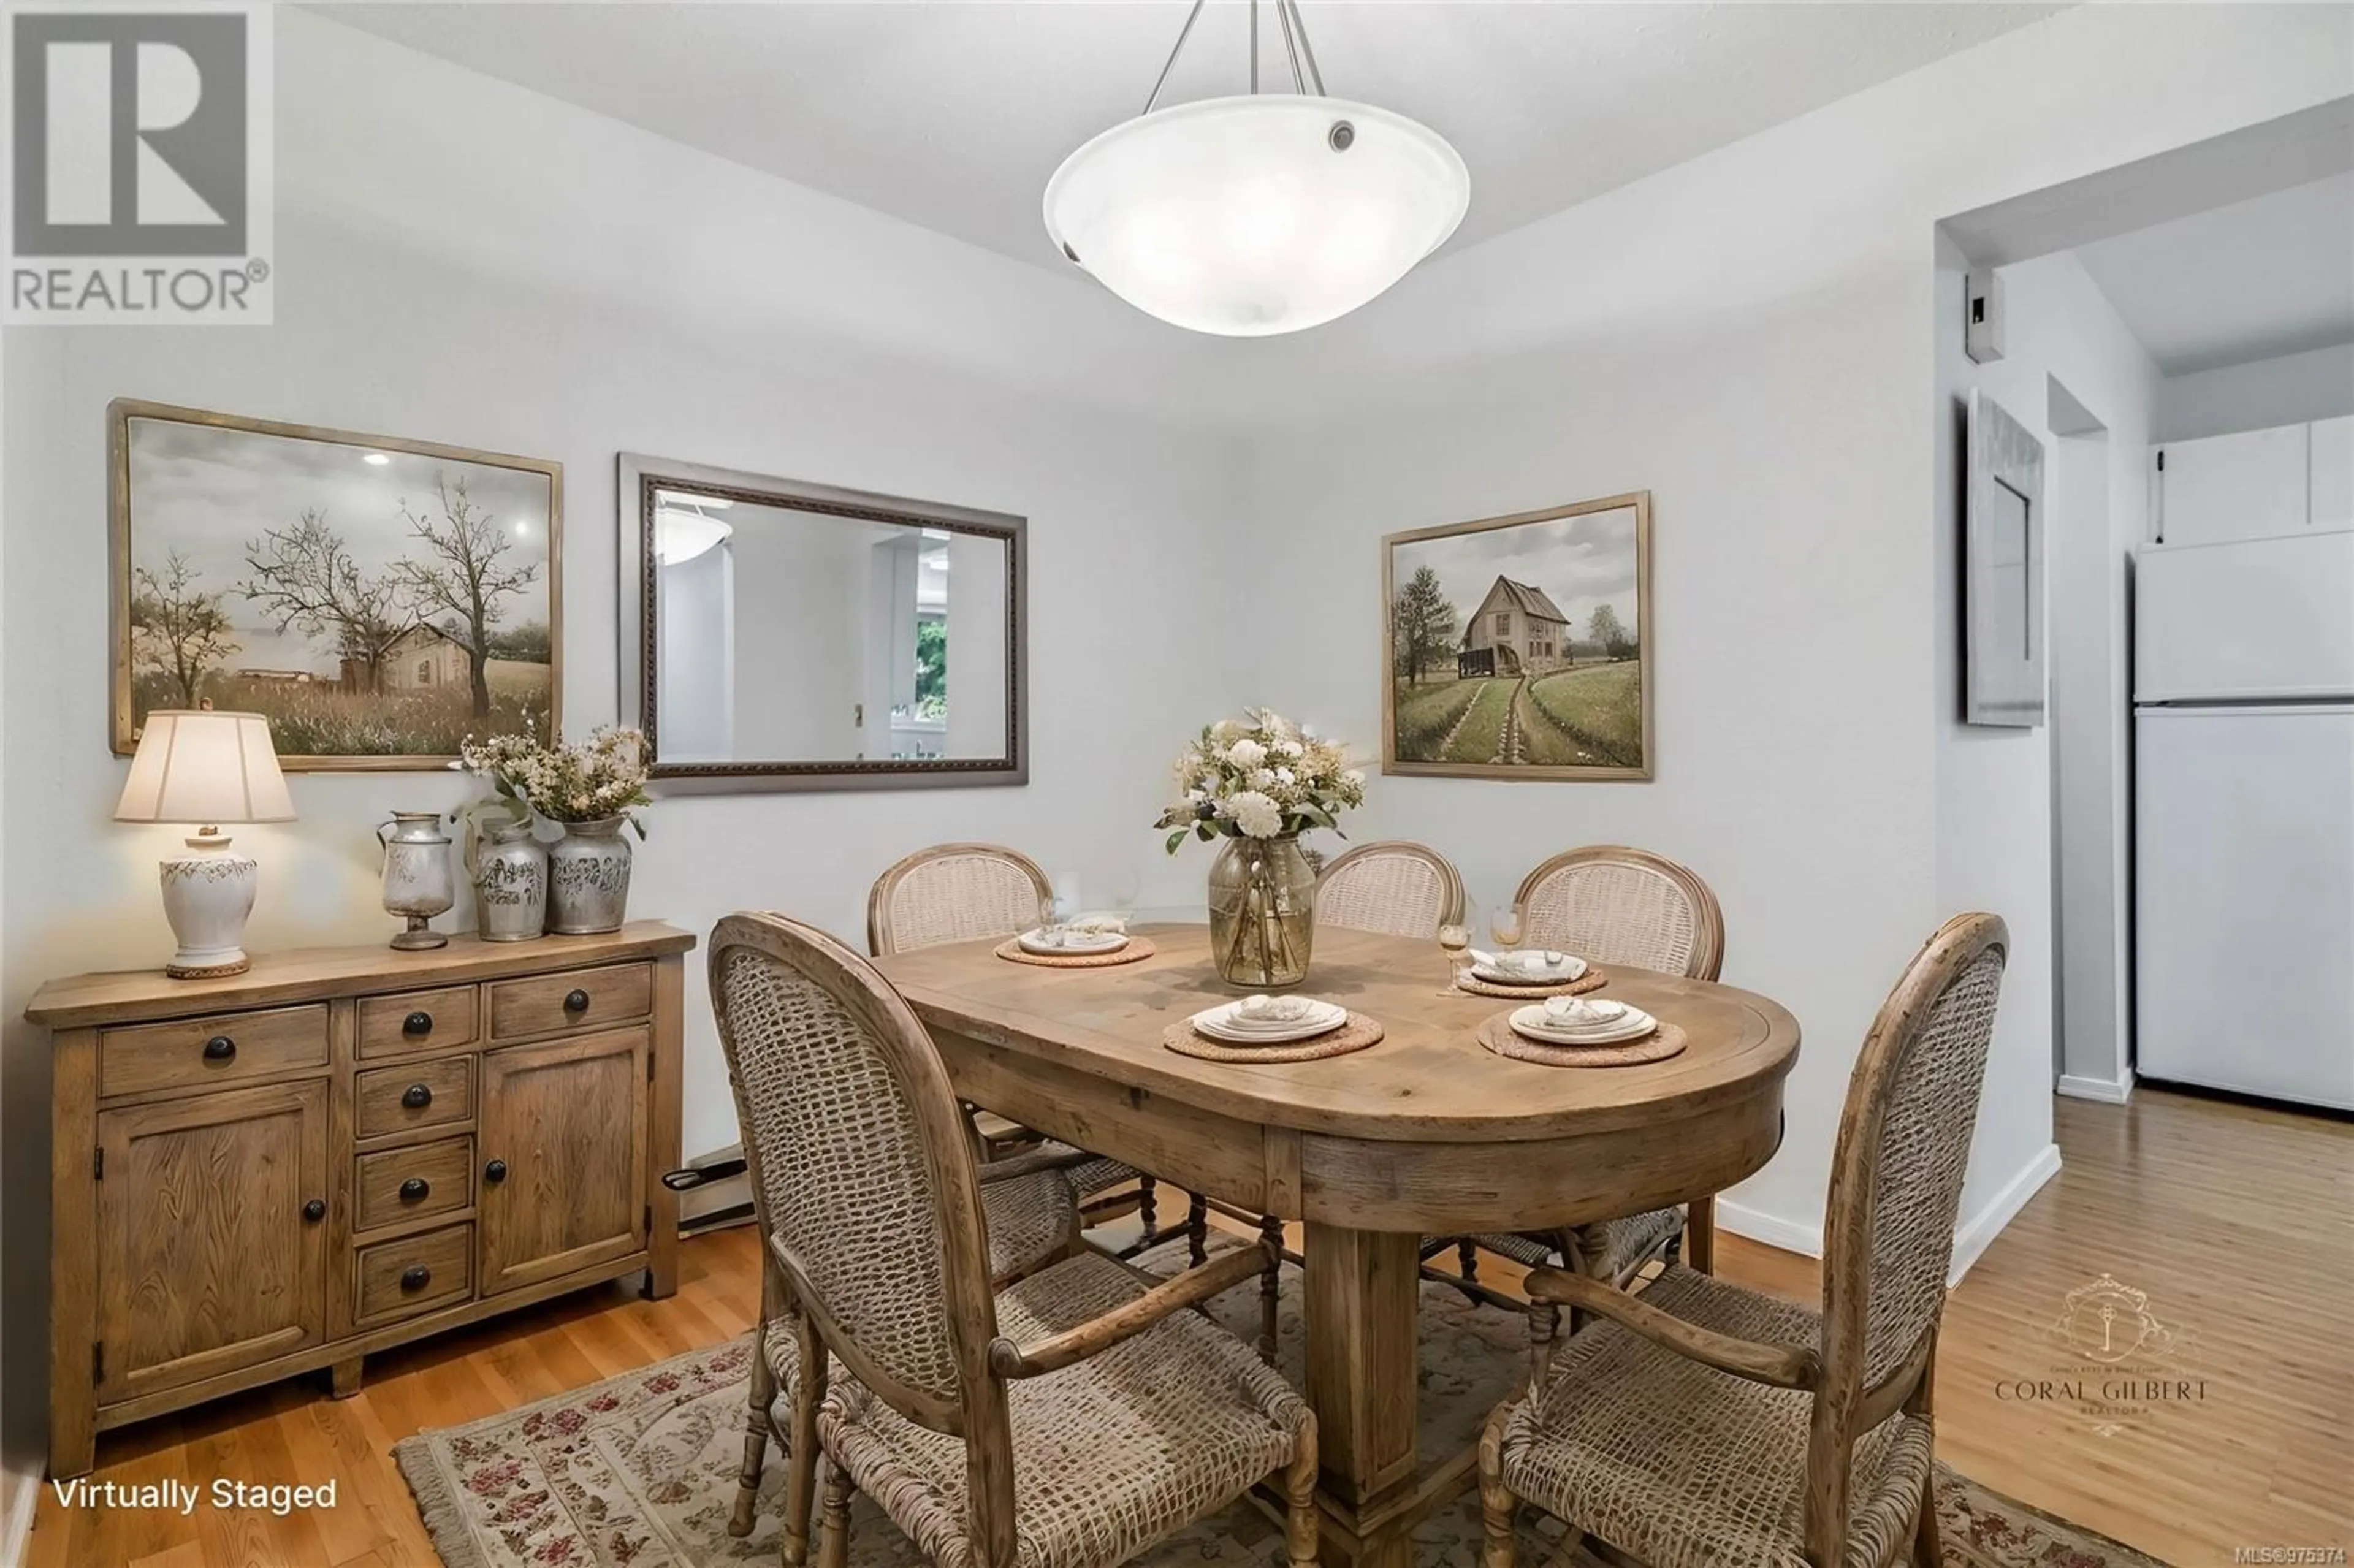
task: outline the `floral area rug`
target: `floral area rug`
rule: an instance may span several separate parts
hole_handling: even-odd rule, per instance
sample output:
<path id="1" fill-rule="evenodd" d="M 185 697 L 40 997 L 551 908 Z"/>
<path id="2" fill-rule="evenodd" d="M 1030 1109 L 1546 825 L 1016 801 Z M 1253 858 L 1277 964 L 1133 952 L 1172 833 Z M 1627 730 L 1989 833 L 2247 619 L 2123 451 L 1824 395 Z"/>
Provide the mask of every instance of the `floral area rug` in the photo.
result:
<path id="1" fill-rule="evenodd" d="M 726 1534 L 742 1452 L 751 1350 L 748 1336 L 456 1428 L 426 1431 L 398 1445 L 394 1453 L 446 1568 L 704 1568 L 778 1563 L 784 1465 L 771 1444 L 755 1531 L 741 1540 Z M 1488 1414 L 1525 1370 L 1525 1332 L 1519 1315 L 1471 1305 L 1456 1290 L 1426 1282 L 1421 1311 L 1420 1401 L 1424 1453 L 1453 1452 L 1473 1442 Z M 1937 1489 L 1946 1568 L 2158 1568 L 2149 1558 L 1985 1489 L 1941 1466 Z M 1136 1561 L 1149 1568 L 1222 1563 L 1243 1568 L 1281 1568 L 1282 1532 L 1248 1502 L 1240 1502 L 1161 1543 Z M 1416 1533 L 1416 1568 L 1478 1568 L 1481 1534 L 1476 1489 L 1425 1522 Z M 852 1568 L 922 1568 L 909 1542 L 862 1495 L 853 1508 L 850 1552 Z M 1585 1553 L 1562 1551 L 1562 1527 L 1524 1509 L 1521 1561 L 1531 1568 L 1587 1568 Z M 1284 1290 L 1280 1362 L 1298 1385 L 1303 1340 L 1296 1278 Z M 1247 1342 L 1256 1337 L 1258 1308 L 1255 1283 L 1214 1302 L 1214 1314 Z"/>

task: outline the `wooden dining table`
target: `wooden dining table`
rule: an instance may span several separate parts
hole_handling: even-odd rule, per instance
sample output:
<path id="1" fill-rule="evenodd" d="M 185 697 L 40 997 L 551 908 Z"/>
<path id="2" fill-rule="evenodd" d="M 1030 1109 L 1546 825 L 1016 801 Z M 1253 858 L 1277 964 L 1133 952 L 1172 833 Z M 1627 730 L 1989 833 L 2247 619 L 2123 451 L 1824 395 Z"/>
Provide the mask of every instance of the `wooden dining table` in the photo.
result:
<path id="1" fill-rule="evenodd" d="M 1685 1032 L 1687 1049 L 1662 1062 L 1618 1067 L 1554 1067 L 1501 1057 L 1478 1043 L 1476 1029 L 1512 1001 L 1444 991 L 1448 970 L 1436 943 L 1328 927 L 1318 932 L 1303 993 L 1339 1002 L 1384 1024 L 1381 1042 L 1351 1054 L 1286 1065 L 1237 1065 L 1187 1056 L 1162 1044 L 1164 1029 L 1238 991 L 1215 973 L 1204 925 L 1143 925 L 1153 956 L 1115 967 L 1052 969 L 1007 960 L 990 940 L 922 948 L 877 960 L 932 1033 L 960 1097 L 1058 1139 L 1134 1165 L 1182 1189 L 1303 1224 L 1306 1395 L 1319 1416 L 1322 1477 L 1319 1495 L 1328 1546 L 1367 1568 L 1409 1568 L 1412 1528 L 1473 1478 L 1473 1453 L 1418 1453 L 1416 1330 L 1423 1237 L 1544 1229 L 1628 1214 L 1712 1194 L 1759 1171 L 1780 1143 L 1783 1085 L 1799 1048 L 1797 1022 L 1778 1003 L 1740 988 L 1613 966 L 1598 996 L 1634 1003 Z"/>

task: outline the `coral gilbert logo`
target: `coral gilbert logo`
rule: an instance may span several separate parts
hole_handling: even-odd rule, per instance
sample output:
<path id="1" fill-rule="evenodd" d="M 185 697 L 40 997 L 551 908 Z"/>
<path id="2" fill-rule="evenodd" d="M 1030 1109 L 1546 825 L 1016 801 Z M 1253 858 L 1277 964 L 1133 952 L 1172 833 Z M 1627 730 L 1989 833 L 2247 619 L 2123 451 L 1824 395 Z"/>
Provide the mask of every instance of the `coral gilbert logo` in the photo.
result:
<path id="1" fill-rule="evenodd" d="M 2049 1368 L 2051 1375 L 1997 1381 L 1993 1391 L 1998 1401 L 2073 1405 L 2101 1436 L 2114 1436 L 2158 1409 L 2200 1403 L 2207 1396 L 2207 1382 L 2180 1364 L 2181 1339 L 2151 1312 L 2147 1295 L 2106 1274 L 2067 1293 L 2059 1316 L 2047 1327 L 2047 1338 L 2066 1358 Z"/>
<path id="2" fill-rule="evenodd" d="M 268 324 L 271 318 L 270 19 L 268 5 L 236 0 L 194 0 L 164 7 L 151 4 L 136 9 L 101 4 L 14 5 L 6 13 L 10 257 L 3 321 L 9 324 L 175 323 Z"/>

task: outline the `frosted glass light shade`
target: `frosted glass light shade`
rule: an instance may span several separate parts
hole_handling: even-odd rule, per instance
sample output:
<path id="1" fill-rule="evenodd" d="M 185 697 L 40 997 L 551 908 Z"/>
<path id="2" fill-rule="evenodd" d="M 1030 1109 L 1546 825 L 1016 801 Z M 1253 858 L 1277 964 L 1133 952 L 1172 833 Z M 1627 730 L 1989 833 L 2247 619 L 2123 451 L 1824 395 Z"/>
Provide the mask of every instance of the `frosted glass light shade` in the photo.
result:
<path id="1" fill-rule="evenodd" d="M 732 524 L 695 511 L 665 507 L 656 510 L 655 556 L 659 565 L 682 564 L 699 556 L 732 535 Z"/>
<path id="2" fill-rule="evenodd" d="M 1045 187 L 1044 222 L 1055 244 L 1115 293 L 1151 315 L 1190 330 L 1235 336 L 1272 335 L 1315 326 L 1363 305 L 1390 287 L 1453 232 L 1469 206 L 1469 175 L 1449 143 L 1416 121 L 1373 106 L 1320 97 L 1272 94 L 1200 101 L 1129 121 L 1089 141 L 1067 158 Z M 1336 149 L 1333 127 L 1344 122 L 1347 145 Z"/>
<path id="3" fill-rule="evenodd" d="M 114 821 L 206 824 L 292 821 L 296 814 L 271 743 L 266 717 L 240 712 L 163 710 L 147 713 L 127 781 L 114 813 Z"/>

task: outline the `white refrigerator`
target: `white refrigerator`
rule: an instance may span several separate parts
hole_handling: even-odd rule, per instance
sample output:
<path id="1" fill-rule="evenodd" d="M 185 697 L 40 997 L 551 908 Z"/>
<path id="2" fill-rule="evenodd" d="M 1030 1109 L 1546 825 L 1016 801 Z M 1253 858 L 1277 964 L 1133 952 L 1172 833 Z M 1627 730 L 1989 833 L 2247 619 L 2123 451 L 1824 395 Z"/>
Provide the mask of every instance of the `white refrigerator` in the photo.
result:
<path id="1" fill-rule="evenodd" d="M 2137 553 L 2134 583 L 2136 783 L 2136 1058 L 2139 1075 L 2310 1105 L 2354 1109 L 2354 531 L 2316 531 L 2267 539 L 2147 547 Z"/>

